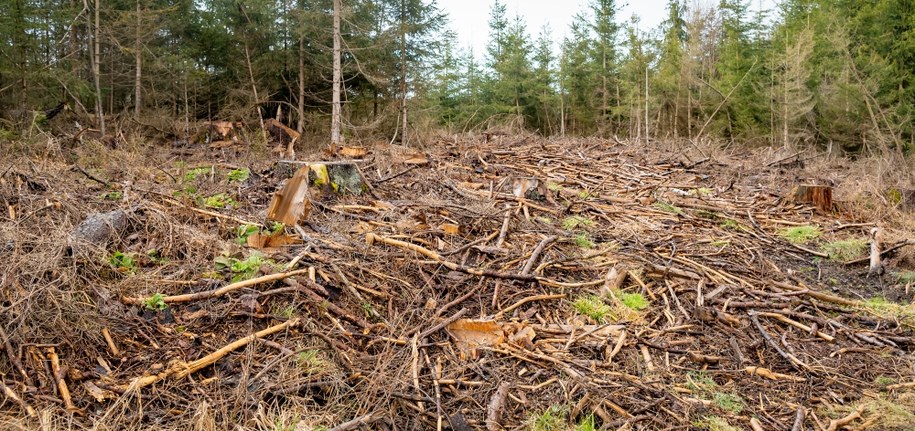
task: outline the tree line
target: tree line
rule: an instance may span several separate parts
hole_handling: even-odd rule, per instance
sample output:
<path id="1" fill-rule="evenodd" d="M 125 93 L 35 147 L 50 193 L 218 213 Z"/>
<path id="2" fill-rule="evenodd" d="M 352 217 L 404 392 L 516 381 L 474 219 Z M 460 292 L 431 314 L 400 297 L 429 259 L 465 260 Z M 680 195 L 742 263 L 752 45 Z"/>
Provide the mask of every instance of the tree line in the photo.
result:
<path id="1" fill-rule="evenodd" d="M 658 28 L 645 29 L 636 18 L 622 19 L 616 0 L 591 0 L 558 42 L 547 27 L 533 37 L 522 18 L 509 16 L 503 0 L 493 0 L 488 19 L 490 36 L 484 53 L 460 48 L 445 14 L 434 0 L 339 0 L 340 104 L 333 104 L 334 0 L 0 0 L 0 109 L 7 128 L 21 111 L 36 111 L 67 101 L 75 113 L 101 122 L 104 118 L 241 119 L 252 121 L 282 112 L 287 123 L 303 132 L 327 136 L 333 105 L 342 112 L 342 134 L 349 138 L 407 139 L 433 130 L 476 131 L 494 127 L 512 127 L 546 135 L 590 135 L 627 137 L 631 139 L 712 138 L 767 145 L 816 145 L 849 151 L 909 151 L 914 148 L 913 122 L 915 59 L 915 3 L 910 0 L 784 0 L 774 10 L 753 11 L 748 0 L 722 0 L 711 6 L 668 0 L 666 19 Z"/>

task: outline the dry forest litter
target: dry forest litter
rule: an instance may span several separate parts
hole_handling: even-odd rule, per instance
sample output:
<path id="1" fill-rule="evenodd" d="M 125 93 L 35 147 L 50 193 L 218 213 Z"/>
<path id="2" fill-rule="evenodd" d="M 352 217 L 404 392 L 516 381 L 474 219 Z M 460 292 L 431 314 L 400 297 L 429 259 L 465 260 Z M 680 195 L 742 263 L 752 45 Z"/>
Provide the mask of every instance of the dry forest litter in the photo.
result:
<path id="1" fill-rule="evenodd" d="M 220 148 L 159 147 L 125 151 L 90 142 L 66 152 L 7 154 L 0 168 L 0 286 L 2 429 L 197 430 L 615 430 L 915 430 L 915 318 L 912 226 L 903 209 L 881 195 L 865 203 L 842 194 L 852 175 L 837 161 L 830 170 L 811 170 L 817 156 L 746 151 L 704 153 L 690 144 L 663 150 L 620 141 L 502 136 L 448 138 L 422 149 L 382 145 L 297 156 L 300 161 L 276 161 L 234 142 Z"/>

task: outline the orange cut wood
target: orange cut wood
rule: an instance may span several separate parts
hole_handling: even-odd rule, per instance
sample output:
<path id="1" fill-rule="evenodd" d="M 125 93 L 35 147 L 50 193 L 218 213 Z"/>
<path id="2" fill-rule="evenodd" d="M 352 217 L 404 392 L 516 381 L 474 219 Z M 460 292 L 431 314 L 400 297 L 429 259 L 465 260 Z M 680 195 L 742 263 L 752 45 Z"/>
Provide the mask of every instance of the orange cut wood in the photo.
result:
<path id="1" fill-rule="evenodd" d="M 267 220 L 283 223 L 289 226 L 293 226 L 307 217 L 309 209 L 308 192 L 308 187 L 309 167 L 306 165 L 298 170 L 284 187 L 283 189 L 274 194 L 267 212 Z"/>

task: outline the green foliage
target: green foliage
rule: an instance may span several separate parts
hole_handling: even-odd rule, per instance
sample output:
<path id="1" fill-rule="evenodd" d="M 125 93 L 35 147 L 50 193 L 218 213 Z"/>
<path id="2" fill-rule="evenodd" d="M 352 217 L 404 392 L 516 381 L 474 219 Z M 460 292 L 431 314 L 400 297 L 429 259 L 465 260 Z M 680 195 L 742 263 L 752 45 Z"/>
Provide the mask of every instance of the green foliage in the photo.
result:
<path id="1" fill-rule="evenodd" d="M 228 195 L 224 193 L 221 193 L 204 198 L 203 203 L 204 207 L 209 208 L 217 209 L 221 209 L 232 206 L 237 206 L 237 202 L 236 202 Z"/>
<path id="2" fill-rule="evenodd" d="M 250 169 L 246 168 L 236 169 L 232 170 L 228 173 L 227 177 L 230 182 L 244 182 L 249 178 L 250 174 Z"/>
<path id="3" fill-rule="evenodd" d="M 306 374 L 316 374 L 321 372 L 327 368 L 328 364 L 320 355 L 320 350 L 314 349 L 310 349 L 298 353 L 296 356 L 296 361 L 300 369 Z"/>
<path id="4" fill-rule="evenodd" d="M 805 225 L 801 226 L 797 226 L 784 229 L 779 232 L 779 236 L 794 244 L 806 244 L 816 239 L 821 236 L 822 232 L 820 228 L 816 226 Z"/>
<path id="5" fill-rule="evenodd" d="M 250 225 L 246 224 L 240 226 L 236 231 L 236 242 L 242 245 L 246 244 L 249 236 L 256 234 L 260 232 L 260 227 L 254 225 Z"/>
<path id="6" fill-rule="evenodd" d="M 822 246 L 823 251 L 828 254 L 830 260 L 840 262 L 852 260 L 862 256 L 867 250 L 869 245 L 867 240 L 859 239 L 847 239 L 843 240 L 839 240 L 827 243 Z"/>
<path id="7" fill-rule="evenodd" d="M 200 167 L 187 171 L 183 177 L 185 182 L 192 182 L 196 180 L 200 175 L 204 175 L 210 173 L 213 168 L 209 167 Z"/>
<path id="8" fill-rule="evenodd" d="M 589 237 L 587 233 L 579 233 L 574 236 L 573 240 L 578 247 L 585 248 L 589 249 L 594 247 L 594 244 Z"/>
<path id="9" fill-rule="evenodd" d="M 630 293 L 619 291 L 616 295 L 625 306 L 635 311 L 640 311 L 644 310 L 648 308 L 650 304 L 646 298 L 642 294 L 636 293 Z"/>
<path id="10" fill-rule="evenodd" d="M 101 195 L 101 199 L 107 200 L 120 201 L 123 197 L 123 195 L 121 191 L 117 190 L 113 190 L 113 191 L 106 192 Z"/>
<path id="11" fill-rule="evenodd" d="M 588 227 L 593 226 L 593 221 L 590 220 L 584 217 L 575 215 L 565 218 L 562 223 L 563 228 L 567 230 L 573 230 L 581 226 L 585 226 Z"/>
<path id="12" fill-rule="evenodd" d="M 528 424 L 525 429 L 529 431 L 564 431 L 566 428 L 566 414 L 559 406 L 553 406 L 540 413 L 532 415 L 528 420 Z"/>
<path id="13" fill-rule="evenodd" d="M 903 284 L 908 284 L 915 283 L 915 271 L 902 271 L 895 274 L 898 281 Z"/>
<path id="14" fill-rule="evenodd" d="M 738 395 L 729 393 L 715 392 L 712 401 L 721 409 L 734 414 L 739 414 L 745 409 L 745 401 Z"/>
<path id="15" fill-rule="evenodd" d="M 741 431 L 740 428 L 733 426 L 725 419 L 718 416 L 705 416 L 700 420 L 693 423 L 694 426 L 700 429 L 711 431 Z"/>
<path id="16" fill-rule="evenodd" d="M 133 253 L 124 253 L 120 251 L 116 251 L 110 256 L 108 261 L 110 265 L 120 272 L 131 274 L 135 272 L 137 268 L 137 263 Z"/>
<path id="17" fill-rule="evenodd" d="M 593 414 L 589 414 L 588 416 L 584 417 L 574 430 L 576 431 L 597 431 L 596 421 Z"/>
<path id="18" fill-rule="evenodd" d="M 580 314 L 586 316 L 599 323 L 604 323 L 613 316 L 612 309 L 602 298 L 596 295 L 589 295 L 577 298 L 572 304 L 575 311 Z"/>
<path id="19" fill-rule="evenodd" d="M 725 220 L 719 225 L 723 228 L 727 230 L 738 230 L 741 228 L 741 224 L 735 220 L 729 218 Z"/>
<path id="20" fill-rule="evenodd" d="M 662 211 L 678 215 L 682 215 L 684 210 L 671 204 L 664 202 L 658 202 L 654 204 L 654 207 Z"/>
<path id="21" fill-rule="evenodd" d="M 269 262 L 264 260 L 262 256 L 258 253 L 253 253 L 247 258 L 243 260 L 224 255 L 218 257 L 214 260 L 216 271 L 227 270 L 232 274 L 231 282 L 236 282 L 254 278 L 262 265 Z"/>
<path id="22" fill-rule="evenodd" d="M 160 293 L 156 293 L 151 296 L 147 298 L 144 302 L 146 309 L 157 311 L 163 311 L 168 308 L 168 304 L 164 302 L 164 295 Z"/>

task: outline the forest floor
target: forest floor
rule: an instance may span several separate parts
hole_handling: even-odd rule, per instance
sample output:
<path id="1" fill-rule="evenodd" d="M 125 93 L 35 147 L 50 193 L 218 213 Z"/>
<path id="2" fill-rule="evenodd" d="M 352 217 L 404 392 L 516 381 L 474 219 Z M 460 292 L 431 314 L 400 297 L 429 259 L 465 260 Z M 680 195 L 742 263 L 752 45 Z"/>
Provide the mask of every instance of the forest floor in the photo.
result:
<path id="1" fill-rule="evenodd" d="M 93 141 L 62 150 L 57 142 L 16 145 L 0 165 L 1 320 L 2 429 L 344 430 L 367 429 L 535 430 L 647 429 L 768 430 L 915 430 L 915 323 L 912 215 L 896 207 L 863 174 L 881 177 L 867 161 L 832 160 L 818 153 L 706 149 L 686 144 L 647 145 L 594 139 L 547 139 L 528 136 L 496 136 L 488 141 L 471 137 L 443 139 L 421 151 L 386 145 L 375 146 L 357 163 L 369 186 L 358 195 L 315 190 L 307 219 L 297 227 L 264 223 L 267 205 L 286 179 L 272 159 L 242 146 L 217 149 L 144 145 L 114 150 Z M 833 184 L 836 207 L 824 212 L 791 201 L 791 186 L 809 182 Z M 881 227 L 886 272 L 868 277 L 869 231 Z M 104 222 L 87 234 L 86 217 Z M 299 159 L 317 161 L 320 152 Z"/>

